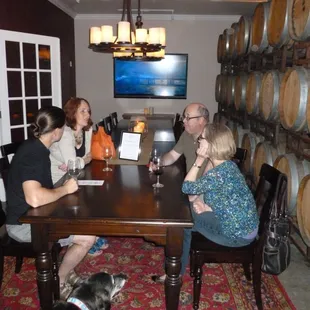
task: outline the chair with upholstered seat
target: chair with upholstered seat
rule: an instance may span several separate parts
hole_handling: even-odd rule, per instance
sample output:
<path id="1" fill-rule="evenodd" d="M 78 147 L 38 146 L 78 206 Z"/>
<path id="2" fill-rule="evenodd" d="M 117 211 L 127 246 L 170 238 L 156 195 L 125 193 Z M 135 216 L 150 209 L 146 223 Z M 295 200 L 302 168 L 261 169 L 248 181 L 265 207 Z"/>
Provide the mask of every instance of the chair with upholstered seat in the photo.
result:
<path id="1" fill-rule="evenodd" d="M 22 143 L 20 142 L 14 142 L 0 146 L 0 148 L 2 156 L 8 158 L 8 156 L 16 153 L 17 151 L 17 150 Z"/>
<path id="2" fill-rule="evenodd" d="M 180 114 L 178 113 L 176 113 L 175 122 L 173 128 L 173 129 L 174 134 L 175 138 L 176 143 L 179 139 L 184 130 L 183 122 L 180 119 Z"/>
<path id="3" fill-rule="evenodd" d="M 112 131 L 112 120 L 111 116 L 108 116 L 101 120 L 98 124 L 98 126 L 102 126 L 103 127 L 106 134 L 111 135 Z"/>
<path id="4" fill-rule="evenodd" d="M 247 154 L 247 150 L 242 148 L 236 148 L 236 152 L 232 159 L 238 166 L 241 172 L 243 169 L 243 165 L 245 161 Z"/>
<path id="5" fill-rule="evenodd" d="M 110 115 L 112 122 L 112 129 L 116 128 L 118 123 L 118 119 L 117 112 L 114 112 L 110 114 Z"/>
<path id="6" fill-rule="evenodd" d="M 252 243 L 246 246 L 237 248 L 222 246 L 211 241 L 206 238 L 198 232 L 192 232 L 192 237 L 190 255 L 190 275 L 194 277 L 193 286 L 193 309 L 199 309 L 199 301 L 202 282 L 202 271 L 204 263 L 239 263 L 243 265 L 245 275 L 247 280 L 251 280 L 250 265 L 252 265 L 252 278 L 255 298 L 258 309 L 263 309 L 261 294 L 261 268 L 262 260 L 263 232 L 265 224 L 268 221 L 270 208 L 275 197 L 277 183 L 282 175 L 277 169 L 266 164 L 263 164 L 260 173 L 260 179 L 256 190 L 255 197 L 256 202 L 260 216 L 258 236 Z"/>
<path id="7" fill-rule="evenodd" d="M 0 289 L 2 282 L 3 278 L 4 266 L 4 256 L 16 257 L 15 273 L 19 273 L 21 269 L 24 257 L 31 258 L 36 258 L 36 253 L 33 248 L 32 243 L 24 242 L 19 242 L 10 237 L 7 232 L 5 223 L 6 215 L 2 208 L 1 201 L 0 204 Z M 0 159 L 0 178 L 2 178 L 4 185 L 5 190 L 7 186 L 7 180 L 9 168 L 9 162 L 6 156 Z M 53 266 L 53 271 L 58 272 L 57 258 L 61 248 L 59 243 L 54 243 L 52 248 Z M 58 278 L 59 277 L 55 277 L 53 283 L 53 290 L 55 293 L 55 297 L 59 296 L 59 291 L 56 289 L 59 287 Z"/>

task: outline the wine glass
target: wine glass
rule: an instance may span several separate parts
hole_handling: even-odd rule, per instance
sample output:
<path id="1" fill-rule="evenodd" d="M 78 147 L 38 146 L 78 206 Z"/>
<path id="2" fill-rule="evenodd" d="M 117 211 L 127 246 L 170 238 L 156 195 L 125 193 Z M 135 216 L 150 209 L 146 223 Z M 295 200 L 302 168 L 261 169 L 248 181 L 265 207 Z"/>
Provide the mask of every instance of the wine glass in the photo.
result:
<path id="1" fill-rule="evenodd" d="M 165 186 L 159 182 L 159 178 L 161 174 L 162 175 L 164 171 L 163 168 L 162 161 L 160 157 L 155 157 L 153 160 L 154 166 L 153 171 L 154 173 L 157 177 L 157 183 L 153 184 L 152 186 L 155 188 L 161 188 Z"/>
<path id="2" fill-rule="evenodd" d="M 113 154 L 111 146 L 104 146 L 103 149 L 103 158 L 106 163 L 106 167 L 102 170 L 105 171 L 112 171 L 112 170 L 108 165 L 109 160 L 112 158 Z"/>
<path id="3" fill-rule="evenodd" d="M 81 168 L 81 164 L 79 159 L 77 158 L 75 159 L 69 159 L 68 162 L 68 172 L 69 176 L 70 176 L 76 180 L 77 180 L 79 175 L 80 175 L 82 169 Z"/>

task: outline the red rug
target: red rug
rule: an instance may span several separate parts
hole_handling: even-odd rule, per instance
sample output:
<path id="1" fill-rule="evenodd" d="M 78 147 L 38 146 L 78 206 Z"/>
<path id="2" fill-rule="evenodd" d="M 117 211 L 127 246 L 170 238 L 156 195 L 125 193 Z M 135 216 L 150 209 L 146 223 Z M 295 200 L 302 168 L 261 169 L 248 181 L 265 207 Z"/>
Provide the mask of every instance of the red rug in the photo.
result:
<path id="1" fill-rule="evenodd" d="M 164 252 L 162 247 L 157 247 L 139 238 L 108 238 L 110 246 L 101 255 L 93 257 L 88 255 L 76 270 L 83 278 L 96 272 L 105 271 L 109 273 L 125 273 L 129 278 L 121 292 L 115 297 L 112 309 L 118 309 L 122 310 L 129 309 L 165 309 L 165 303 L 164 286 L 152 283 L 151 275 L 162 274 Z M 225 264 L 221 265 L 215 264 L 204 265 L 203 283 L 200 301 L 200 309 L 256 309 L 255 301 L 251 282 L 245 279 L 241 265 Z M 25 259 L 20 274 L 14 274 L 15 258 L 6 258 L 4 276 L 0 297 L 0 309 L 10 310 L 31 309 L 39 309 L 39 305 L 36 284 L 36 273 L 33 259 Z M 276 277 L 263 274 L 262 294 L 264 309 L 295 309 L 282 286 Z M 192 279 L 189 275 L 189 267 L 183 279 L 183 284 L 181 292 L 179 309 L 192 309 Z"/>

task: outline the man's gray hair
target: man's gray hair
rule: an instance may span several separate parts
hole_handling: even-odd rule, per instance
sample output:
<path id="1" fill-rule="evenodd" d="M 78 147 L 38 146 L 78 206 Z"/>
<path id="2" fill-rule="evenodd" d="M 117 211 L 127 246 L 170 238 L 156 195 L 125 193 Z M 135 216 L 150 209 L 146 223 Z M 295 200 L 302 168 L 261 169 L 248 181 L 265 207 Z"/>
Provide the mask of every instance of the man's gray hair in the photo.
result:
<path id="1" fill-rule="evenodd" d="M 207 108 L 203 106 L 199 106 L 198 109 L 199 114 L 204 117 L 207 122 L 208 124 L 209 122 L 209 112 Z"/>

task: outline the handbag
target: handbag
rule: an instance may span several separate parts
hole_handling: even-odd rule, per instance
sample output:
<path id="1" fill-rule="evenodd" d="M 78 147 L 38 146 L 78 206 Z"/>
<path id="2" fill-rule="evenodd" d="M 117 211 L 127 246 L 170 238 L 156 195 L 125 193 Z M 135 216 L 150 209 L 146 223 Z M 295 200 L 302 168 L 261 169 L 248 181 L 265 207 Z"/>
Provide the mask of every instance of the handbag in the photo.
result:
<path id="1" fill-rule="evenodd" d="M 268 222 L 266 224 L 263 235 L 264 238 L 262 256 L 262 263 L 261 270 L 266 273 L 274 275 L 278 275 L 288 268 L 290 261 L 291 254 L 289 240 L 290 230 L 290 224 L 287 215 L 287 179 L 285 175 L 281 174 L 277 182 L 276 193 L 273 199 Z"/>
<path id="2" fill-rule="evenodd" d="M 105 146 L 109 146 L 111 148 L 112 152 L 112 158 L 115 158 L 116 154 L 115 148 L 111 136 L 107 134 L 102 126 L 98 126 L 98 128 L 97 132 L 94 132 L 92 136 L 91 146 L 91 150 L 92 158 L 95 159 L 99 160 L 103 160 L 104 156 L 104 151 L 103 147 Z"/>

